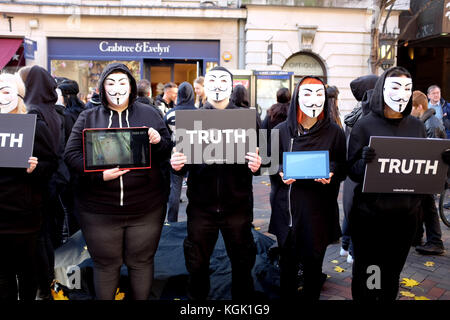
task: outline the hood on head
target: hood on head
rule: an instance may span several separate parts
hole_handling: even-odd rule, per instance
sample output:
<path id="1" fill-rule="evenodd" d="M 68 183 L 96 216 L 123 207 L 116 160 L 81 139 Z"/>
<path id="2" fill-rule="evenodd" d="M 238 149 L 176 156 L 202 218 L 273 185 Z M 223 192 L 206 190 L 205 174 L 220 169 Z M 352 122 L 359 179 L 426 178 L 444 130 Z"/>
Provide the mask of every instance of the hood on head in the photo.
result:
<path id="1" fill-rule="evenodd" d="M 357 78 L 352 81 L 351 80 L 350 87 L 352 92 L 354 96 L 357 101 L 362 101 L 366 92 L 367 91 L 374 88 L 379 76 L 375 75 L 366 75 Z"/>
<path id="2" fill-rule="evenodd" d="M 111 63 L 105 67 L 99 79 L 98 88 L 101 102 L 104 107 L 108 107 L 108 103 L 104 87 L 104 83 L 108 75 L 116 72 L 120 72 L 125 74 L 128 76 L 131 88 L 130 93 L 128 106 L 130 107 L 135 100 L 137 96 L 137 84 L 131 72 L 125 64 L 119 63 Z"/>
<path id="3" fill-rule="evenodd" d="M 385 105 L 384 101 L 383 90 L 385 81 L 388 75 L 391 76 L 394 72 L 398 71 L 404 73 L 409 74 L 408 70 L 402 67 L 392 67 L 387 70 L 380 76 L 375 85 L 374 89 L 370 98 L 370 102 L 369 106 L 371 111 L 375 113 L 384 118 L 384 109 Z M 404 117 L 410 114 L 412 109 L 412 96 L 411 96 L 404 111 L 402 113 Z"/>
<path id="4" fill-rule="evenodd" d="M 64 80 L 58 84 L 58 88 L 61 89 L 62 94 L 67 96 L 68 95 L 77 95 L 79 92 L 79 87 L 76 81 L 68 79 L 66 80 Z"/>
<path id="5" fill-rule="evenodd" d="M 192 86 L 191 84 L 187 82 L 182 82 L 178 88 L 177 99 L 177 106 L 182 105 L 194 105 L 195 101 L 194 91 Z"/>
<path id="6" fill-rule="evenodd" d="M 25 85 L 25 93 L 24 101 L 27 106 L 32 105 L 54 105 L 58 98 L 57 94 L 55 90 L 57 86 L 55 79 L 51 76 L 49 72 L 43 68 L 35 64 L 30 70 L 26 78 Z"/>
<path id="7" fill-rule="evenodd" d="M 324 82 L 320 78 L 313 76 L 304 76 L 296 86 L 291 99 L 287 119 L 290 132 L 293 137 L 298 130 L 297 115 L 299 111 L 299 100 L 298 102 L 299 89 L 303 81 L 308 78 L 312 78 L 318 80 L 325 86 Z M 325 98 L 324 107 L 322 112 L 324 116 L 322 123 L 329 123 L 330 119 L 329 114 L 328 99 L 326 94 L 326 90 L 324 90 Z"/>

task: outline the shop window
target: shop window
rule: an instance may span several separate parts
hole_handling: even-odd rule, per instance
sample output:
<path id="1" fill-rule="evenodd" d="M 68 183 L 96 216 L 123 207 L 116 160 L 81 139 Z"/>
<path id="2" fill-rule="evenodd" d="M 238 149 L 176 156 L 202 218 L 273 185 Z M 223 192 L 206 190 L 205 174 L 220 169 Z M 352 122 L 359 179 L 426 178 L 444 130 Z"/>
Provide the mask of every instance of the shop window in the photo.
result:
<path id="1" fill-rule="evenodd" d="M 65 77 L 77 81 L 80 89 L 80 98 L 86 101 L 86 97 L 96 89 L 99 78 L 105 66 L 114 62 L 119 62 L 125 64 L 131 71 L 136 81 L 140 80 L 140 61 L 103 61 L 81 60 L 51 60 L 51 74 L 55 77 Z"/>

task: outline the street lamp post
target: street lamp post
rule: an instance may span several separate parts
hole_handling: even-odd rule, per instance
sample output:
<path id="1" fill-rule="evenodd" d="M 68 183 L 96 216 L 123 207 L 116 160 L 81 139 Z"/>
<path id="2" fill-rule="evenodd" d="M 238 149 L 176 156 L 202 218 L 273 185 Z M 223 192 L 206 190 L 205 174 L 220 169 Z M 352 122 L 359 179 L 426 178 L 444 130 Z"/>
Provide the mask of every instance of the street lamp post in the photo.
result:
<path id="1" fill-rule="evenodd" d="M 383 70 L 386 70 L 393 66 L 395 62 L 395 55 L 396 35 L 393 33 L 383 33 L 379 35 L 379 44 L 378 53 L 380 64 Z"/>

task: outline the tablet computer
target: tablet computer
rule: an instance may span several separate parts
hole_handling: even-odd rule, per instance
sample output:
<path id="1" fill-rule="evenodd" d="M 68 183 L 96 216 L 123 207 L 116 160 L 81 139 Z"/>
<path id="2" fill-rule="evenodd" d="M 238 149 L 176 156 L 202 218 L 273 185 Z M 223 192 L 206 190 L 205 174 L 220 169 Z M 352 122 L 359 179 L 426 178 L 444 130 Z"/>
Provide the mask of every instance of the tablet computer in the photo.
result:
<path id="1" fill-rule="evenodd" d="M 84 172 L 102 171 L 113 168 L 134 169 L 147 169 L 151 167 L 150 152 L 150 146 L 148 132 L 148 128 L 144 127 L 136 128 L 100 128 L 102 129 L 92 128 L 83 130 L 83 146 Z"/>
<path id="2" fill-rule="evenodd" d="M 318 179 L 322 178 L 329 179 L 329 154 L 328 149 L 324 151 L 310 151 L 288 152 L 283 152 L 283 173 L 284 175 L 283 179 Z"/>

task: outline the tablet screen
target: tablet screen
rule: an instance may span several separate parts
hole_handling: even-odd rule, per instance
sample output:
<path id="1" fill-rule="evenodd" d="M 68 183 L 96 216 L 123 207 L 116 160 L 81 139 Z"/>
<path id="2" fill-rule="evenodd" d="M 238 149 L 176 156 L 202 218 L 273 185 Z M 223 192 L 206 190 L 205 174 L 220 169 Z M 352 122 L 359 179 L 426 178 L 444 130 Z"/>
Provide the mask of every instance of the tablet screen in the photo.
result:
<path id="1" fill-rule="evenodd" d="M 324 151 L 313 151 L 291 152 L 283 152 L 283 167 L 284 179 L 286 180 L 290 178 L 295 179 L 310 179 L 329 178 L 329 155 L 328 150 Z"/>
<path id="2" fill-rule="evenodd" d="M 150 168 L 150 149 L 148 133 L 148 128 L 111 128 L 107 129 L 86 129 L 83 131 L 84 151 L 84 161 L 85 171 L 101 171 L 117 167 L 129 169 L 139 169 Z"/>

